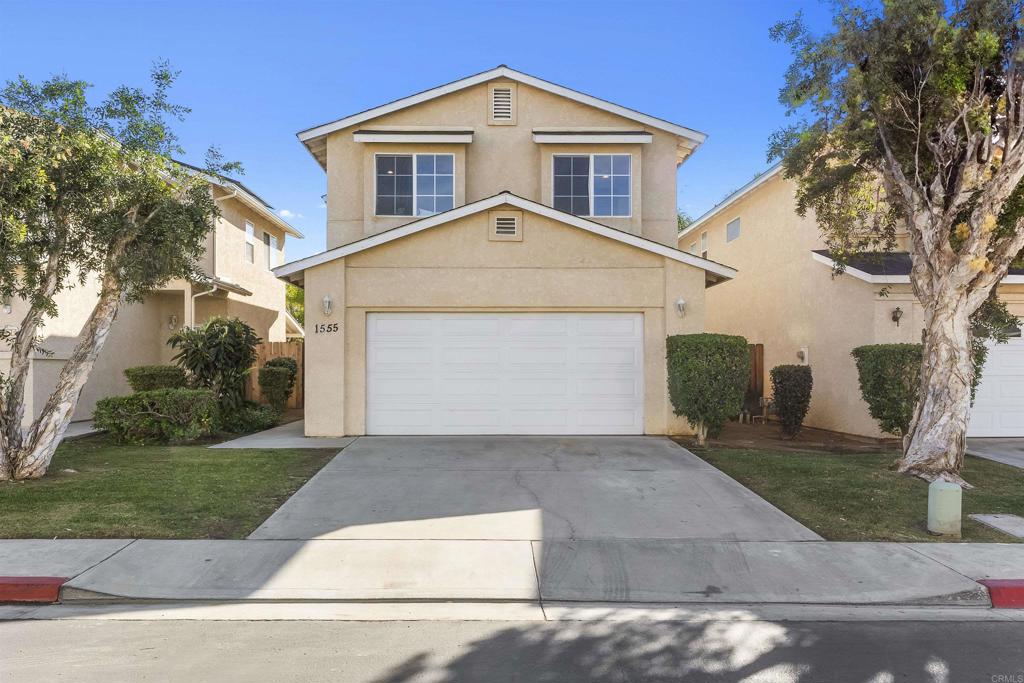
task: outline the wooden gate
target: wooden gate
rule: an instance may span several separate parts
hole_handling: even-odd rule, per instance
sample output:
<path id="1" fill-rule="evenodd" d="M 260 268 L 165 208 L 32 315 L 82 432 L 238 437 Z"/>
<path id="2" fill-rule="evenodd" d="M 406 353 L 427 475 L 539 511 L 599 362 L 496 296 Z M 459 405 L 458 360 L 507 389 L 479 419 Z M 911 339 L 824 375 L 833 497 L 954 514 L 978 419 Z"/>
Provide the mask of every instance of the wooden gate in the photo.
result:
<path id="1" fill-rule="evenodd" d="M 290 357 L 296 361 L 298 368 L 298 373 L 294 390 L 287 404 L 287 408 L 302 408 L 304 404 L 304 345 L 302 341 L 293 340 L 284 342 L 268 342 L 257 345 L 257 360 L 248 376 L 247 389 L 247 396 L 250 400 L 260 403 L 264 403 L 258 380 L 258 370 L 269 360 L 280 357 Z"/>

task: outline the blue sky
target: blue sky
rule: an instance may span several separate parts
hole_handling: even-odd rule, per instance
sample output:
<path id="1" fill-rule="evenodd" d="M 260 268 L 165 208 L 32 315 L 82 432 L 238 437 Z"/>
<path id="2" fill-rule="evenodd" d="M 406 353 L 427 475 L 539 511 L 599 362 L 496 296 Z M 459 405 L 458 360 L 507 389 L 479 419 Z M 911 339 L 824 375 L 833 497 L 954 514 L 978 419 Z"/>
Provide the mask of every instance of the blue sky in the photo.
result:
<path id="1" fill-rule="evenodd" d="M 766 167 L 765 151 L 770 133 L 786 121 L 776 97 L 790 56 L 786 47 L 769 41 L 768 27 L 802 9 L 813 27 L 827 28 L 828 8 L 815 0 L 681 0 L 674 2 L 357 2 L 191 2 L 78 0 L 71 2 L 0 0 L 0 81 L 22 74 L 36 81 L 59 71 L 94 84 L 97 98 L 119 83 L 145 85 L 151 61 L 164 57 L 182 72 L 173 97 L 194 110 L 178 129 L 188 160 L 200 161 L 207 146 L 216 143 L 227 157 L 245 165 L 244 182 L 286 215 L 308 238 L 287 243 L 288 260 L 324 249 L 324 173 L 294 136 L 297 131 L 505 63 L 518 70 L 708 133 L 709 139 L 679 171 L 679 207 L 696 217 Z"/>

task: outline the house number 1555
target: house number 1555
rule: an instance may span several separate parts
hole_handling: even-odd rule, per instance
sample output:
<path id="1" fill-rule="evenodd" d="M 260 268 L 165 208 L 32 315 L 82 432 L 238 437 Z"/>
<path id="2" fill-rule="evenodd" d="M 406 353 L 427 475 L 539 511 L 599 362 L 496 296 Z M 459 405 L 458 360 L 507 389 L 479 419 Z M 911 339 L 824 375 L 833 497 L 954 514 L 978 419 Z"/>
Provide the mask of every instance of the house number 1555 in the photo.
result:
<path id="1" fill-rule="evenodd" d="M 339 323 L 320 323 L 314 325 L 314 332 L 318 334 L 329 333 L 335 333 L 339 331 Z"/>

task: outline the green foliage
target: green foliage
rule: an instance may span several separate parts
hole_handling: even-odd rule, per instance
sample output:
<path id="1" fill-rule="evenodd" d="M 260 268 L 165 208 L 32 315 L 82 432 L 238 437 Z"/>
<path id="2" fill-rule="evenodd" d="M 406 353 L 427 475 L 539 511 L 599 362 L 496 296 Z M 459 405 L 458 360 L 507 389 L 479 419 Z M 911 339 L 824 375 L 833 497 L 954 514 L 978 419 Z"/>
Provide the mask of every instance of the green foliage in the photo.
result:
<path id="1" fill-rule="evenodd" d="M 268 363 L 258 370 L 258 380 L 261 391 L 264 397 L 275 411 L 282 413 L 285 409 L 294 385 L 294 376 L 288 367 L 273 366 Z"/>
<path id="2" fill-rule="evenodd" d="M 861 395 L 868 406 L 870 414 L 878 423 L 881 431 L 903 437 L 908 432 L 920 391 L 922 352 L 922 344 L 878 344 L 858 347 L 851 351 L 857 365 Z"/>
<path id="3" fill-rule="evenodd" d="M 294 387 L 298 372 L 298 363 L 294 358 L 283 356 L 269 359 L 265 365 L 268 367 L 274 367 L 285 368 L 289 373 L 289 381 L 288 388 L 290 392 Z"/>
<path id="4" fill-rule="evenodd" d="M 170 365 L 155 365 L 151 366 L 141 366 L 126 368 L 124 373 L 129 384 L 135 392 L 174 388 L 184 388 L 187 383 L 187 377 L 185 372 L 181 367 Z"/>
<path id="5" fill-rule="evenodd" d="M 771 369 L 770 373 L 773 401 L 784 435 L 791 437 L 796 436 L 799 432 L 810 405 L 813 382 L 811 367 L 806 365 L 780 365 Z"/>
<path id="6" fill-rule="evenodd" d="M 245 378 L 256 359 L 255 347 L 261 340 L 250 326 L 238 318 L 219 316 L 210 319 L 200 327 L 179 330 L 167 340 L 171 347 L 180 350 L 172 359 L 189 372 L 195 385 L 212 389 L 218 398 L 224 419 L 244 404 Z"/>
<path id="7" fill-rule="evenodd" d="M 667 358 L 669 391 L 675 414 L 686 418 L 698 431 L 698 440 L 702 442 L 705 434 L 715 437 L 727 420 L 739 414 L 742 409 L 744 396 L 749 383 L 750 359 L 747 341 L 743 337 L 707 333 L 669 336 L 667 340 Z"/>
<path id="8" fill-rule="evenodd" d="M 101 399 L 96 405 L 94 419 L 96 426 L 109 432 L 113 439 L 121 443 L 147 444 L 191 441 L 213 432 L 217 425 L 218 404 L 213 392 L 208 389 L 167 388 L 148 391 L 141 391 L 125 396 L 117 396 Z"/>
<path id="9" fill-rule="evenodd" d="M 260 431 L 276 426 L 280 418 L 280 413 L 270 406 L 263 406 L 250 402 L 246 402 L 235 410 L 221 416 L 221 426 L 225 431 L 235 433 L 248 433 Z"/>
<path id="10" fill-rule="evenodd" d="M 288 311 L 300 325 L 305 325 L 304 318 L 304 289 L 290 283 L 286 283 L 286 307 Z"/>
<path id="11" fill-rule="evenodd" d="M 677 210 L 677 232 L 681 232 L 690 226 L 694 222 L 694 218 L 686 212 L 682 210 Z"/>

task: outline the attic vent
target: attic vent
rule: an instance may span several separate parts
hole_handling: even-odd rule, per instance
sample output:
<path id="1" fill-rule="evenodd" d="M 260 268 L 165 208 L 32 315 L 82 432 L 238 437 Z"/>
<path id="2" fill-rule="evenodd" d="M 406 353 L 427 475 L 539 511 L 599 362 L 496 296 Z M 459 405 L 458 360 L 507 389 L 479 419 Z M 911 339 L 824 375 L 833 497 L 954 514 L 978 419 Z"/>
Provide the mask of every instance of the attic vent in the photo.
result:
<path id="1" fill-rule="evenodd" d="M 496 218 L 495 223 L 495 235 L 515 235 L 518 230 L 518 222 L 517 218 L 509 216 L 501 216 Z"/>
<path id="2" fill-rule="evenodd" d="M 516 211 L 497 211 L 491 212 L 490 221 L 490 239 L 493 241 L 522 241 L 523 237 L 522 232 L 522 212 Z"/>
<path id="3" fill-rule="evenodd" d="M 492 92 L 492 116 L 495 121 L 510 121 L 512 117 L 512 96 L 510 88 L 495 88 Z"/>
<path id="4" fill-rule="evenodd" d="M 490 102 L 489 123 L 493 125 L 514 125 L 516 121 L 515 83 L 499 83 L 489 86 Z"/>

